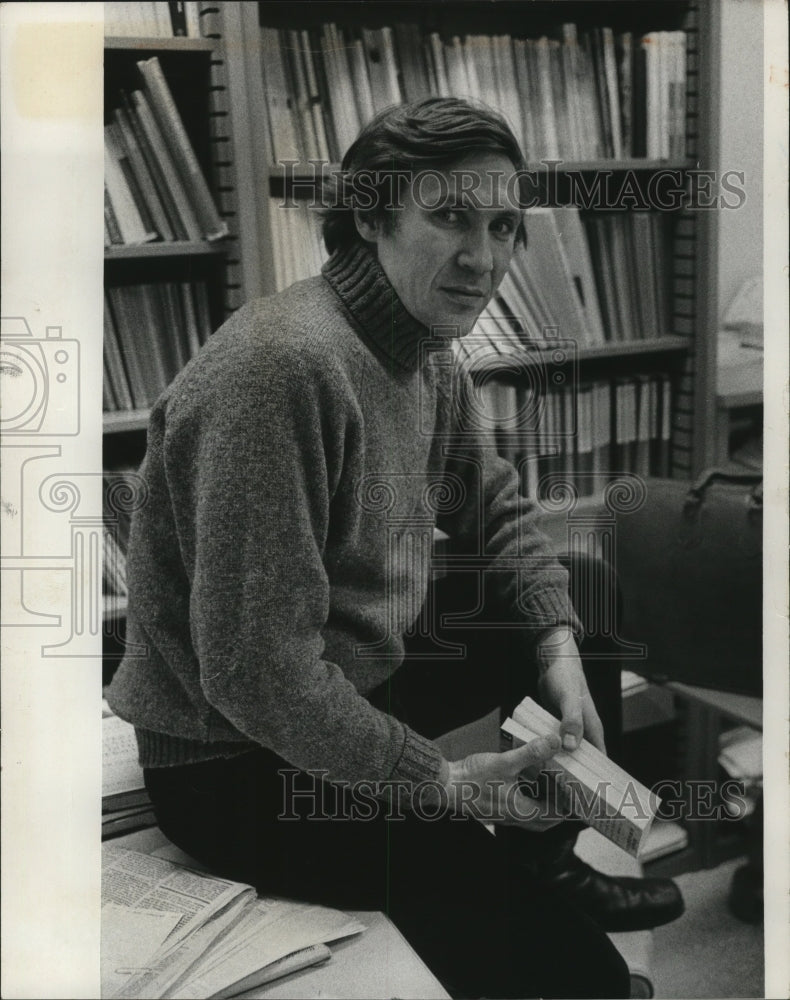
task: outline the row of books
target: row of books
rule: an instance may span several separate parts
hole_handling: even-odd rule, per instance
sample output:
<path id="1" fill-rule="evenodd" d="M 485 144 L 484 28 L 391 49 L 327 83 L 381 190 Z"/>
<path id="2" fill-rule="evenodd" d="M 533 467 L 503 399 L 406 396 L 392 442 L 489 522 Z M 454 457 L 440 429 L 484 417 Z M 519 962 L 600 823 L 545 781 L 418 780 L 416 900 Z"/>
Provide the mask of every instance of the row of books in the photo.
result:
<path id="1" fill-rule="evenodd" d="M 104 410 L 109 411 L 147 409 L 208 338 L 212 331 L 206 285 L 201 281 L 185 281 L 113 286 L 106 289 L 104 303 Z"/>
<path id="2" fill-rule="evenodd" d="M 518 468 L 523 495 L 534 497 L 539 495 L 539 483 L 544 476 L 560 474 L 576 485 L 580 496 L 589 496 L 600 492 L 607 478 L 623 471 L 643 476 L 668 476 L 669 470 L 672 401 L 671 379 L 665 373 L 632 375 L 583 383 L 577 388 L 550 389 L 538 377 L 530 384 L 491 380 L 480 386 L 480 410 L 476 417 L 482 429 L 493 438 L 499 453 Z"/>
<path id="3" fill-rule="evenodd" d="M 199 20 L 199 2 L 147 2 L 140 0 L 140 2 L 104 2 L 104 33 L 106 37 L 133 37 L 156 38 L 186 37 L 197 38 L 201 36 Z"/>
<path id="4" fill-rule="evenodd" d="M 321 217 L 319 212 L 308 207 L 306 201 L 284 206 L 278 198 L 271 198 L 269 203 L 273 250 L 273 263 L 276 291 L 282 290 L 296 281 L 318 274 L 327 257 L 321 233 Z"/>
<path id="5" fill-rule="evenodd" d="M 667 260 L 665 221 L 658 213 L 598 214 L 583 216 L 574 208 L 541 208 L 526 212 L 528 250 L 516 252 L 510 269 L 478 326 L 499 332 L 492 340 L 495 351 L 521 350 L 524 338 L 532 340 L 548 329 L 556 331 L 555 336 L 572 340 L 581 348 L 658 338 L 669 331 Z"/>
<path id="6" fill-rule="evenodd" d="M 606 344 L 658 338 L 668 332 L 666 243 L 665 220 L 656 212 L 581 214 L 577 208 L 533 208 L 526 212 L 527 250 L 517 250 L 508 273 L 478 322 L 478 331 L 491 337 L 493 354 L 522 350 L 549 329 L 553 338 L 571 339 L 580 347 L 594 347 Z M 273 240 L 275 281 L 278 291 L 295 281 L 317 273 L 326 256 L 321 237 L 321 214 L 302 201 L 285 207 L 277 198 L 270 199 Z"/>
<path id="7" fill-rule="evenodd" d="M 415 22 L 377 28 L 342 28 L 329 22 L 314 30 L 261 29 L 262 70 L 269 113 L 270 137 L 275 161 L 319 159 L 338 163 L 363 126 L 382 108 L 432 95 L 466 97 L 503 112 L 531 163 L 547 159 L 579 160 L 636 158 L 679 159 L 685 158 L 686 32 L 651 31 L 643 35 L 600 27 L 580 32 L 574 23 L 562 24 L 555 37 L 519 38 L 508 35 L 474 35 L 442 37 L 436 32 L 424 33 Z"/>
<path id="8" fill-rule="evenodd" d="M 137 62 L 143 89 L 120 95 L 104 132 L 105 166 L 105 247 L 137 245 L 152 241 L 195 241 L 220 239 L 228 234 L 227 222 L 221 219 L 157 56 Z"/>

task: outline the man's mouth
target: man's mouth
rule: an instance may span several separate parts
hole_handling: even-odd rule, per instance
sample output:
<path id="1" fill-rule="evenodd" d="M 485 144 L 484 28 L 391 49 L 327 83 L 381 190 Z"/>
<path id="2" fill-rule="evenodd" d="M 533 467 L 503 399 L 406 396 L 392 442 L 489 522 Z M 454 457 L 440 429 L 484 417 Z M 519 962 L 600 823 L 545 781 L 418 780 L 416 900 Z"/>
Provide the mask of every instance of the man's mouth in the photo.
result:
<path id="1" fill-rule="evenodd" d="M 489 296 L 487 292 L 475 286 L 457 285 L 453 286 L 443 286 L 442 291 L 456 302 L 468 306 L 480 306 L 487 301 Z"/>

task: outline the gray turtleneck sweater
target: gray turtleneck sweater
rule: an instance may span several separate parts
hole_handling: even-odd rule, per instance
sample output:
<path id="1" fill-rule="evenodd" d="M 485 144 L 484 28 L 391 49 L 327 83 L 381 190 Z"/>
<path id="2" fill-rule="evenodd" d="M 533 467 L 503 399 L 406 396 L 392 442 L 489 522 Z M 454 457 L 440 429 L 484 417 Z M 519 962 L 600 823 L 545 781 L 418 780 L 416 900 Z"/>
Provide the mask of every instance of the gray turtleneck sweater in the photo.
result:
<path id="1" fill-rule="evenodd" d="M 535 509 L 518 495 L 515 472 L 464 425 L 450 347 L 429 340 L 429 332 L 406 312 L 371 252 L 360 246 L 333 256 L 320 276 L 294 285 L 282 294 L 249 304 L 232 316 L 166 390 L 152 410 L 143 474 L 150 495 L 133 519 L 128 558 L 128 652 L 109 687 L 108 700 L 117 714 L 136 725 L 142 765 L 156 767 L 226 756 L 263 744 L 301 769 L 326 769 L 335 780 L 436 779 L 443 759 L 437 746 L 396 719 L 372 707 L 364 696 L 398 669 L 403 653 L 402 635 L 413 625 L 426 593 L 430 569 L 430 541 L 435 524 L 490 559 L 501 603 L 524 628 L 525 654 L 538 632 L 555 625 L 579 626 L 568 600 L 566 575 L 533 527 Z"/>

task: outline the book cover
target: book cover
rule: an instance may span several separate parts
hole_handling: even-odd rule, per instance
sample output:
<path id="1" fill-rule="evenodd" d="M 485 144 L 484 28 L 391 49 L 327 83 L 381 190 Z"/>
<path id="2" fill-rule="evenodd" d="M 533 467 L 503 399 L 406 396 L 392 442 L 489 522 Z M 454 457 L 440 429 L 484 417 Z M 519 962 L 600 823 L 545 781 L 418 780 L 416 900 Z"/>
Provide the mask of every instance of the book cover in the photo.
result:
<path id="1" fill-rule="evenodd" d="M 123 360 L 123 365 L 128 375 L 128 384 L 133 404 L 133 409 L 147 409 L 149 405 L 148 387 L 141 361 L 139 348 L 133 336 L 129 336 L 129 323 L 133 330 L 137 315 L 128 286 L 120 286 L 107 289 L 106 294 L 111 309 L 105 311 L 105 323 L 110 316 Z"/>
<path id="2" fill-rule="evenodd" d="M 606 27 L 601 27 L 601 38 L 603 54 L 603 65 L 608 103 L 609 120 L 611 125 L 612 147 L 612 154 L 615 159 L 621 159 L 623 155 L 623 142 L 617 67 L 613 29 Z"/>
<path id="3" fill-rule="evenodd" d="M 394 26 L 395 39 L 402 78 L 404 97 L 407 102 L 413 102 L 428 97 L 431 93 L 427 69 L 424 62 L 423 53 L 422 37 L 417 24 L 404 22 L 396 22 Z"/>
<path id="4" fill-rule="evenodd" d="M 157 190 L 127 111 L 117 107 L 113 113 L 113 117 L 135 174 L 143 197 L 148 205 L 153 221 L 153 226 L 164 241 L 174 241 L 175 234 Z"/>
<path id="5" fill-rule="evenodd" d="M 142 222 L 143 227 L 147 234 L 152 234 L 153 239 L 158 239 L 161 235 L 158 230 L 131 161 L 120 129 L 116 122 L 104 126 L 111 143 L 112 153 L 120 167 Z"/>
<path id="6" fill-rule="evenodd" d="M 111 125 L 104 128 L 104 181 L 118 229 L 125 245 L 137 245 L 148 242 L 156 238 L 156 232 L 146 229 L 138 207 L 120 163 L 120 155 Z"/>
<path id="7" fill-rule="evenodd" d="M 354 39 L 349 50 L 349 60 L 354 92 L 360 121 L 363 125 L 370 121 L 375 115 L 375 108 L 363 43 L 360 39 Z"/>
<path id="8" fill-rule="evenodd" d="M 622 138 L 622 152 L 624 157 L 634 157 L 633 110 L 634 99 L 633 90 L 633 34 L 628 30 L 617 35 L 615 41 L 615 50 L 617 66 L 617 75 L 620 99 L 620 118 Z"/>
<path id="9" fill-rule="evenodd" d="M 307 87 L 300 33 L 295 30 L 286 30 L 282 32 L 283 51 L 289 91 L 295 112 L 294 116 L 299 137 L 299 145 L 307 160 L 320 159 L 319 143 L 312 112 L 310 96 Z"/>
<path id="10" fill-rule="evenodd" d="M 131 411 L 135 408 L 124 363 L 113 316 L 106 295 L 103 302 L 104 314 L 103 324 L 104 342 L 104 355 L 118 409 Z"/>
<path id="11" fill-rule="evenodd" d="M 289 94 L 284 60 L 279 35 L 276 29 L 262 26 L 260 43 L 261 47 L 261 62 L 267 107 L 271 146 L 274 162 L 291 161 L 300 161 L 304 158 L 298 144 L 292 102 Z"/>
<path id="12" fill-rule="evenodd" d="M 446 68 L 444 46 L 438 32 L 431 32 L 428 36 L 428 41 L 433 62 L 433 71 L 436 81 L 436 95 L 442 97 L 447 97 L 451 96 L 451 92 Z"/>
<path id="13" fill-rule="evenodd" d="M 553 210 L 549 208 L 536 208 L 527 210 L 526 221 L 528 236 L 527 265 L 536 282 L 540 284 L 550 305 L 553 318 L 560 338 L 573 340 L 580 346 L 588 346 L 587 328 L 578 292 L 573 280 L 571 269 Z"/>
<path id="14" fill-rule="evenodd" d="M 155 158 L 164 181 L 164 188 L 168 193 L 177 212 L 181 228 L 187 240 L 198 242 L 202 240 L 202 233 L 197 219 L 178 172 L 148 102 L 146 95 L 141 91 L 134 91 L 131 96 L 136 112 L 137 119 L 145 135 L 152 154 Z"/>
<path id="15" fill-rule="evenodd" d="M 227 223 L 220 217 L 167 82 L 158 59 L 156 55 L 148 60 L 138 61 L 137 65 L 145 84 L 152 108 L 173 159 L 176 164 L 189 197 L 193 205 L 206 239 L 216 240 L 228 235 Z"/>
<path id="16" fill-rule="evenodd" d="M 648 835 L 661 801 L 655 794 L 618 766 L 586 740 L 582 740 L 580 747 L 572 752 L 560 750 L 543 767 L 543 771 L 556 781 L 559 789 L 566 795 L 574 815 L 601 833 L 632 856 L 637 857 Z M 518 746 L 539 736 L 556 735 L 559 731 L 559 721 L 534 702 L 530 697 L 518 705 L 502 727 L 503 732 L 511 736 Z"/>
<path id="17" fill-rule="evenodd" d="M 539 151 L 540 159 L 558 159 L 560 155 L 556 122 L 557 120 L 552 83 L 551 62 L 548 37 L 543 36 L 536 40 L 526 40 L 527 50 L 533 58 L 536 74 L 538 102 L 540 113 L 543 146 Z"/>
<path id="18" fill-rule="evenodd" d="M 450 41 L 444 45 L 444 51 L 448 88 L 450 95 L 458 97 L 471 97 L 463 50 L 459 36 L 455 34 Z"/>
<path id="19" fill-rule="evenodd" d="M 606 341 L 589 245 L 579 210 L 572 207 L 552 209 L 557 233 L 563 247 L 575 290 L 580 301 L 587 333 L 587 343 L 591 346 L 602 346 Z"/>

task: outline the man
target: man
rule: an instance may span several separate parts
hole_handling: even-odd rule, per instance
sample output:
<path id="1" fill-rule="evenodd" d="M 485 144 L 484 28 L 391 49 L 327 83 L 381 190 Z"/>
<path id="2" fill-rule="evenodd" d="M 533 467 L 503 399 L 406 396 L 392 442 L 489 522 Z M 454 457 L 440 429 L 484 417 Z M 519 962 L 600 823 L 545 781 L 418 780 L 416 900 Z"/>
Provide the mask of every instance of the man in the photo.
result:
<path id="1" fill-rule="evenodd" d="M 467 996 L 628 996 L 628 971 L 598 925 L 513 860 L 557 823 L 518 785 L 521 772 L 550 758 L 560 740 L 538 740 L 523 748 L 447 761 L 434 741 L 449 703 L 485 709 L 468 691 L 536 692 L 561 719 L 562 743 L 572 751 L 583 735 L 603 748 L 603 729 L 585 679 L 573 633 L 580 628 L 567 594 L 567 577 L 534 527 L 535 510 L 518 495 L 515 472 L 484 444 L 458 411 L 455 375 L 429 348 L 440 337 L 467 335 L 503 277 L 524 230 L 515 175 L 524 163 L 511 132 L 499 116 L 461 101 L 433 99 L 385 113 L 367 127 L 343 159 L 344 180 L 323 231 L 331 257 L 320 276 L 244 308 L 228 321 L 162 396 L 152 411 L 144 473 L 151 496 L 133 523 L 128 560 L 130 641 L 147 645 L 147 657 L 123 661 L 108 693 L 112 707 L 135 725 L 149 791 L 164 833 L 213 870 L 272 892 L 348 907 L 384 909 L 452 992 Z M 424 538 L 435 522 L 452 537 L 483 549 L 497 608 L 518 628 L 509 653 L 482 664 L 461 660 L 428 704 L 432 659 L 404 661 L 404 635 L 413 631 L 428 591 L 430 568 Z M 495 838 L 474 818 L 481 815 L 498 825 Z"/>

